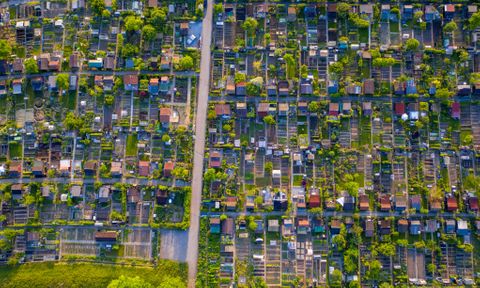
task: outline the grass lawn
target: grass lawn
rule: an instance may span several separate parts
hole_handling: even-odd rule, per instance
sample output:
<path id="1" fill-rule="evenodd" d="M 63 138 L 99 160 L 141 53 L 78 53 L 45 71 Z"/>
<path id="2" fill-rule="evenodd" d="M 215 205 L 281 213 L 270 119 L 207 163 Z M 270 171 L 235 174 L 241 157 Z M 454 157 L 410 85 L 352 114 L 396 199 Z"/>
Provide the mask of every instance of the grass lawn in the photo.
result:
<path id="1" fill-rule="evenodd" d="M 136 132 L 128 135 L 126 141 L 126 155 L 124 156 L 137 156 L 137 149 L 138 151 L 137 143 L 138 141 Z"/>
<path id="2" fill-rule="evenodd" d="M 13 142 L 9 142 L 9 158 L 12 159 L 17 158 L 21 158 L 22 156 L 22 145 L 19 143 L 15 141 L 11 141 Z"/>
<path id="3" fill-rule="evenodd" d="M 14 267 L 8 266 L 4 266 L 0 267 L 0 287 L 32 287 L 33 283 L 37 287 L 107 287 L 110 282 L 122 275 L 129 277 L 133 277 L 138 276 L 155 286 L 159 285 L 169 277 L 178 277 L 186 282 L 187 276 L 187 265 L 178 263 L 171 261 L 161 260 L 157 268 L 150 268 L 124 267 L 108 265 L 81 263 L 83 264 L 45 263 L 30 263 Z"/>
<path id="4" fill-rule="evenodd" d="M 359 176 L 355 177 L 355 181 L 358 183 L 360 187 L 364 187 L 365 185 L 365 177 L 364 173 L 358 173 L 358 175 Z"/>
<path id="5" fill-rule="evenodd" d="M 257 177 L 255 180 L 256 185 L 260 187 L 267 186 L 270 184 L 270 178 L 268 177 Z"/>
<path id="6" fill-rule="evenodd" d="M 386 82 L 383 82 L 382 81 L 380 90 L 381 94 L 391 94 L 390 93 L 390 83 Z M 382 96 L 384 95 L 380 95 Z"/>
<path id="7" fill-rule="evenodd" d="M 70 110 L 74 110 L 76 105 L 76 91 L 66 91 L 65 95 L 62 95 L 61 97 L 62 106 Z"/>
<path id="8" fill-rule="evenodd" d="M 368 28 L 360 28 L 359 31 L 359 42 L 362 43 L 368 43 Z"/>
<path id="9" fill-rule="evenodd" d="M 362 68 L 361 69 L 361 73 L 363 78 L 370 78 L 370 74 L 371 70 L 368 63 L 367 62 L 363 62 Z"/>
<path id="10" fill-rule="evenodd" d="M 293 178 L 293 186 L 301 186 L 302 184 L 303 179 L 303 175 L 294 175 Z"/>
<path id="11" fill-rule="evenodd" d="M 0 113 L 2 113 L 2 114 L 6 112 L 7 104 L 7 97 L 0 97 Z"/>
<path id="12" fill-rule="evenodd" d="M 298 134 L 307 134 L 307 125 L 298 125 Z"/>
<path id="13" fill-rule="evenodd" d="M 468 129 L 466 130 L 462 129 L 460 133 L 460 140 L 462 145 L 469 145 L 471 141 L 472 140 L 466 140 L 469 138 L 471 139 L 472 135 L 472 131 Z"/>
<path id="14" fill-rule="evenodd" d="M 390 22 L 390 32 L 394 33 L 398 33 L 399 31 L 399 23 L 397 22 Z"/>

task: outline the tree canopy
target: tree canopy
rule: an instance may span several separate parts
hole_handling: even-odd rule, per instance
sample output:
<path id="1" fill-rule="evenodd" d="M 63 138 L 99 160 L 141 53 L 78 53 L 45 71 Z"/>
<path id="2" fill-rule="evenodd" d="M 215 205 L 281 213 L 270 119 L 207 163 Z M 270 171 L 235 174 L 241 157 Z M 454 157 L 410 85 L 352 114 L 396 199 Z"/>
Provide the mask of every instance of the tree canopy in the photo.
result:
<path id="1" fill-rule="evenodd" d="M 452 21 L 450 22 L 446 24 L 445 24 L 443 28 L 444 32 L 449 33 L 453 32 L 453 31 L 457 30 L 458 26 L 457 25 L 454 21 Z"/>
<path id="2" fill-rule="evenodd" d="M 249 35 L 253 35 L 255 32 L 258 26 L 258 22 L 255 18 L 249 17 L 244 21 L 243 25 L 242 23 L 242 28 L 247 31 L 247 32 Z"/>
<path id="3" fill-rule="evenodd" d="M 392 66 L 398 62 L 393 58 L 389 58 L 379 57 L 381 58 L 377 58 L 373 59 L 372 63 L 374 67 L 388 67 Z"/>
<path id="4" fill-rule="evenodd" d="M 259 277 L 255 277 L 248 282 L 249 286 L 247 287 L 254 288 L 266 288 L 268 287 L 263 279 L 264 278 Z"/>
<path id="5" fill-rule="evenodd" d="M 223 7 L 222 3 L 218 3 L 214 5 L 214 13 L 217 14 L 221 13 L 223 11 Z"/>
<path id="6" fill-rule="evenodd" d="M 359 28 L 368 28 L 370 24 L 371 23 L 367 20 L 362 18 L 356 13 L 350 13 L 349 15 L 349 19 L 352 23 L 354 25 Z"/>
<path id="7" fill-rule="evenodd" d="M 10 44 L 9 44 L 7 40 L 3 39 L 1 40 L 0 41 L 0 59 L 3 60 L 4 60 L 10 57 L 12 53 L 12 48 Z"/>
<path id="8" fill-rule="evenodd" d="M 234 80 L 236 84 L 238 83 L 245 82 L 246 80 L 246 74 L 241 72 L 236 72 L 235 75 Z"/>
<path id="9" fill-rule="evenodd" d="M 126 43 L 122 48 L 122 56 L 127 58 L 132 57 L 138 54 L 139 50 L 138 46 L 136 45 L 130 44 L 132 43 Z"/>
<path id="10" fill-rule="evenodd" d="M 180 59 L 178 64 L 177 67 L 178 70 L 192 70 L 194 67 L 194 61 L 192 57 L 188 55 L 186 55 Z"/>
<path id="11" fill-rule="evenodd" d="M 154 8 L 150 14 L 149 23 L 152 25 L 156 28 L 160 30 L 164 24 L 166 19 L 166 13 L 164 9 L 160 8 Z"/>
<path id="12" fill-rule="evenodd" d="M 470 30 L 474 30 L 478 27 L 480 26 L 480 11 L 473 14 L 472 15 L 469 19 L 468 22 L 468 27 Z"/>
<path id="13" fill-rule="evenodd" d="M 411 51 L 416 51 L 418 48 L 420 44 L 418 40 L 414 38 L 410 38 L 405 42 L 405 46 L 406 50 Z"/>
<path id="14" fill-rule="evenodd" d="M 343 63 L 339 62 L 334 62 L 328 66 L 328 71 L 329 73 L 334 75 L 338 77 L 343 71 L 344 69 Z"/>
<path id="15" fill-rule="evenodd" d="M 37 62 L 34 58 L 29 58 L 24 61 L 25 70 L 27 74 L 31 74 L 38 73 L 39 71 L 39 70 Z"/>
<path id="16" fill-rule="evenodd" d="M 348 3 L 342 2 L 340 3 L 338 3 L 337 6 L 336 10 L 340 17 L 345 17 L 348 13 L 351 7 Z"/>
<path id="17" fill-rule="evenodd" d="M 102 15 L 102 13 L 106 7 L 105 2 L 104 0 L 89 0 L 88 3 L 93 13 L 98 16 Z"/>
<path id="18" fill-rule="evenodd" d="M 81 128 L 83 126 L 84 122 L 82 118 L 75 116 L 76 115 L 72 112 L 68 112 L 65 117 L 63 121 L 63 126 L 69 130 L 77 130 Z"/>
<path id="19" fill-rule="evenodd" d="M 128 31 L 135 31 L 140 30 L 143 24 L 143 21 L 138 17 L 132 15 L 125 17 L 125 29 Z"/>
<path id="20" fill-rule="evenodd" d="M 473 174 L 469 174 L 468 176 L 464 178 L 463 183 L 464 189 L 468 190 L 472 192 L 477 192 L 475 193 L 480 194 L 480 176 L 474 176 Z"/>
<path id="21" fill-rule="evenodd" d="M 151 41 L 155 39 L 157 33 L 155 27 L 149 24 L 147 24 L 142 28 L 142 32 L 143 38 L 147 41 Z"/>
<path id="22" fill-rule="evenodd" d="M 67 90 L 69 87 L 69 75 L 66 73 L 61 73 L 57 75 L 56 84 L 58 89 L 61 90 Z"/>
<path id="23" fill-rule="evenodd" d="M 265 119 L 263 119 L 266 124 L 273 125 L 276 123 L 275 119 L 272 115 L 268 115 L 263 118 Z"/>
<path id="24" fill-rule="evenodd" d="M 334 269 L 329 278 L 330 282 L 330 286 L 333 287 L 339 287 L 342 285 L 343 275 L 341 271 L 337 269 Z"/>

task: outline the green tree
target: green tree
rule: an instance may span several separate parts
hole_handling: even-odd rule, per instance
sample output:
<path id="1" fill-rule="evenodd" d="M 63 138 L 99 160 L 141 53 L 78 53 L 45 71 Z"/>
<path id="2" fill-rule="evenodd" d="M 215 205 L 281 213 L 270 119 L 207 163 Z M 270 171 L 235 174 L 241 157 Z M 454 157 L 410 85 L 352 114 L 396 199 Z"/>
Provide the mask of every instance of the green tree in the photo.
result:
<path id="1" fill-rule="evenodd" d="M 227 123 L 224 123 L 222 127 L 223 131 L 227 132 L 227 133 L 231 131 L 232 129 L 231 125 Z"/>
<path id="2" fill-rule="evenodd" d="M 143 37 L 146 41 L 150 41 L 154 40 L 157 34 L 156 30 L 152 25 L 148 24 L 142 28 L 142 33 Z"/>
<path id="3" fill-rule="evenodd" d="M 263 197 L 261 196 L 257 196 L 256 198 L 255 196 L 254 202 L 257 206 L 261 206 L 263 203 Z"/>
<path id="4" fill-rule="evenodd" d="M 122 53 L 121 53 L 123 57 L 128 58 L 133 57 L 138 54 L 139 50 L 138 46 L 136 45 L 130 44 L 132 43 L 126 43 L 122 48 Z"/>
<path id="5" fill-rule="evenodd" d="M 369 262 L 365 264 L 368 268 L 367 275 L 368 279 L 374 280 L 378 280 L 382 268 L 382 264 L 378 260 L 374 260 Z"/>
<path id="6" fill-rule="evenodd" d="M 216 179 L 216 172 L 214 168 L 208 168 L 204 174 L 204 179 L 208 184 Z"/>
<path id="7" fill-rule="evenodd" d="M 416 24 L 423 16 L 423 11 L 416 11 L 414 14 L 413 19 Z"/>
<path id="8" fill-rule="evenodd" d="M 300 68 L 300 74 L 302 78 L 307 78 L 308 76 L 308 67 L 306 65 L 302 65 Z"/>
<path id="9" fill-rule="evenodd" d="M 428 271 L 433 274 L 436 272 L 436 265 L 433 263 L 429 263 L 427 266 L 427 271 Z"/>
<path id="10" fill-rule="evenodd" d="M 349 286 L 347 287 L 352 288 L 359 288 L 361 287 L 359 282 L 354 280 L 354 281 L 349 282 Z"/>
<path id="11" fill-rule="evenodd" d="M 135 277 L 126 277 L 122 274 L 118 279 L 112 280 L 108 286 L 108 288 L 154 288 L 151 284 L 147 282 L 143 279 L 137 276 Z"/>
<path id="12" fill-rule="evenodd" d="M 414 38 L 411 38 L 406 41 L 405 46 L 407 51 L 416 51 L 418 48 L 420 44 L 418 40 Z"/>
<path id="13" fill-rule="evenodd" d="M 335 244 L 338 248 L 338 250 L 342 251 L 346 246 L 347 242 L 344 235 L 340 234 L 333 236 L 332 243 Z"/>
<path id="14" fill-rule="evenodd" d="M 39 72 L 39 70 L 37 62 L 34 58 L 29 58 L 24 61 L 25 68 L 25 72 L 28 74 L 34 74 Z"/>
<path id="15" fill-rule="evenodd" d="M 313 101 L 309 103 L 307 108 L 309 112 L 318 112 L 319 108 L 320 108 L 318 103 L 317 101 Z"/>
<path id="16" fill-rule="evenodd" d="M 246 75 L 245 73 L 237 72 L 235 74 L 234 80 L 236 84 L 243 82 L 247 81 L 246 80 Z"/>
<path id="17" fill-rule="evenodd" d="M 165 23 L 166 17 L 166 13 L 164 9 L 160 8 L 154 8 L 150 14 L 150 17 L 149 21 L 153 26 L 159 30 L 161 30 L 163 26 Z"/>
<path id="18" fill-rule="evenodd" d="M 263 279 L 264 278 L 258 277 L 252 277 L 254 278 L 250 280 L 248 284 L 249 284 L 248 287 L 251 288 L 269 288 Z"/>
<path id="19" fill-rule="evenodd" d="M 426 245 L 424 241 L 422 240 L 414 242 L 414 244 L 415 248 L 420 249 L 421 249 L 425 248 L 425 244 Z"/>
<path id="20" fill-rule="evenodd" d="M 182 71 L 188 70 L 192 70 L 194 67 L 194 61 L 192 57 L 188 55 L 186 55 L 180 59 L 178 64 L 177 67 L 178 70 L 184 70 Z"/>
<path id="21" fill-rule="evenodd" d="M 111 14 L 109 10 L 105 9 L 102 11 L 102 18 L 110 18 L 111 16 Z"/>
<path id="22" fill-rule="evenodd" d="M 12 52 L 12 48 L 10 44 L 9 44 L 7 40 L 3 39 L 1 40 L 0 41 L 0 58 L 1 60 L 5 60 L 9 58 L 11 56 Z"/>
<path id="23" fill-rule="evenodd" d="M 268 45 L 270 44 L 271 38 L 271 34 L 269 33 L 265 33 L 264 35 L 265 45 L 269 46 Z"/>
<path id="24" fill-rule="evenodd" d="M 394 245 L 390 243 L 382 243 L 375 249 L 381 254 L 387 256 L 393 256 L 396 254 L 396 250 L 395 245 Z"/>
<path id="25" fill-rule="evenodd" d="M 218 3 L 214 5 L 214 13 L 217 14 L 222 13 L 223 11 L 223 7 L 222 3 Z"/>
<path id="26" fill-rule="evenodd" d="M 272 173 L 273 167 L 273 163 L 270 161 L 269 161 L 265 163 L 265 167 L 264 168 L 267 175 L 268 173 L 268 175 Z"/>
<path id="27" fill-rule="evenodd" d="M 138 17 L 132 15 L 125 17 L 125 27 L 126 31 L 139 31 L 143 24 L 143 21 Z"/>
<path id="28" fill-rule="evenodd" d="M 470 174 L 464 178 L 463 183 L 463 187 L 464 189 L 472 192 L 477 192 L 475 193 L 480 194 L 480 176 L 474 176 L 472 173 Z"/>
<path id="29" fill-rule="evenodd" d="M 168 134 L 164 134 L 162 137 L 162 142 L 166 142 L 165 143 L 170 141 L 171 139 L 169 135 Z"/>
<path id="30" fill-rule="evenodd" d="M 443 30 L 444 32 L 449 33 L 456 31 L 458 28 L 457 24 L 453 21 L 450 22 L 444 25 Z"/>
<path id="31" fill-rule="evenodd" d="M 275 119 L 272 115 L 268 115 L 263 118 L 264 122 L 265 123 L 269 125 L 274 125 L 276 123 Z"/>
<path id="32" fill-rule="evenodd" d="M 330 287 L 341 287 L 343 279 L 343 275 L 341 271 L 337 269 L 335 269 L 330 275 L 329 279 L 330 283 Z"/>
<path id="33" fill-rule="evenodd" d="M 473 30 L 474 30 L 480 26 L 480 11 L 475 13 L 469 18 L 468 23 L 468 29 Z"/>
<path id="34" fill-rule="evenodd" d="M 109 94 L 105 96 L 104 101 L 105 105 L 108 105 L 109 106 L 113 104 L 115 99 L 114 95 L 110 94 Z"/>
<path id="35" fill-rule="evenodd" d="M 97 16 L 101 16 L 106 6 L 104 0 L 89 0 L 88 3 L 92 12 Z"/>
<path id="36" fill-rule="evenodd" d="M 346 183 L 345 182 L 344 187 L 349 194 L 350 195 L 354 197 L 358 197 L 359 184 L 355 181 L 350 181 Z"/>
<path id="37" fill-rule="evenodd" d="M 336 77 L 339 77 L 342 73 L 344 71 L 344 67 L 343 63 L 339 62 L 335 62 L 329 65 L 328 66 L 328 72 Z"/>
<path id="38" fill-rule="evenodd" d="M 448 100 L 452 95 L 453 97 L 453 92 L 446 88 L 438 88 L 440 89 L 436 89 L 435 96 L 435 97 L 444 101 Z"/>
<path id="39" fill-rule="evenodd" d="M 351 7 L 348 3 L 342 2 L 337 4 L 337 12 L 340 18 L 341 16 L 342 18 L 347 16 L 351 8 Z"/>
<path id="40" fill-rule="evenodd" d="M 251 82 L 249 82 L 248 84 L 247 82 L 246 91 L 247 95 L 252 96 L 258 96 L 258 95 L 260 92 L 260 87 L 256 85 Z"/>
<path id="41" fill-rule="evenodd" d="M 69 75 L 66 73 L 61 73 L 57 75 L 56 84 L 58 89 L 61 91 L 67 90 L 69 87 Z"/>
<path id="42" fill-rule="evenodd" d="M 463 49 L 457 49 L 455 52 L 454 57 L 456 60 L 462 63 L 467 61 L 471 58 L 470 57 L 467 51 Z"/>
<path id="43" fill-rule="evenodd" d="M 344 266 L 345 272 L 349 273 L 349 274 L 353 273 L 357 271 L 358 261 L 358 250 L 355 248 L 350 248 L 352 249 L 348 249 L 344 254 Z"/>
<path id="44" fill-rule="evenodd" d="M 252 36 L 254 35 L 256 30 L 258 26 L 258 22 L 255 18 L 249 17 L 243 22 L 242 27 L 247 33 L 248 34 Z"/>
<path id="45" fill-rule="evenodd" d="M 350 13 L 349 15 L 349 19 L 353 24 L 355 26 L 359 28 L 368 28 L 370 24 L 370 23 L 368 20 L 361 18 L 358 14 L 354 13 Z"/>
<path id="46" fill-rule="evenodd" d="M 258 227 L 258 225 L 254 220 L 250 220 L 248 226 L 248 227 L 251 232 L 255 232 Z"/>
<path id="47" fill-rule="evenodd" d="M 84 122 L 82 118 L 75 116 L 76 115 L 72 112 L 68 112 L 65 117 L 63 121 L 63 126 L 69 130 L 78 130 L 83 126 Z"/>
<path id="48" fill-rule="evenodd" d="M 12 249 L 13 248 L 13 244 L 15 237 L 24 233 L 24 229 L 10 229 L 8 228 L 0 232 L 0 236 L 4 236 L 0 240 L 0 250 L 3 251 L 8 251 Z"/>
<path id="49" fill-rule="evenodd" d="M 392 66 L 398 62 L 393 58 L 387 58 L 379 57 L 381 58 L 377 58 L 373 59 L 372 64 L 375 67 L 388 67 Z"/>

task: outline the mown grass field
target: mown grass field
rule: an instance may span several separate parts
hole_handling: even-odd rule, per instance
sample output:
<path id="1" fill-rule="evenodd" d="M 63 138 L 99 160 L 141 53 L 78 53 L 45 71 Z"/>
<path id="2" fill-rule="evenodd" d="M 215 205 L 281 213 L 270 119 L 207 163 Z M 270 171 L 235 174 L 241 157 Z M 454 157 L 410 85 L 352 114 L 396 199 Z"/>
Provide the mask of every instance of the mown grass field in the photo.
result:
<path id="1" fill-rule="evenodd" d="M 126 151 L 125 153 L 127 157 L 132 156 L 137 156 L 138 149 L 137 146 L 138 141 L 136 133 L 134 133 L 128 135 L 126 141 Z"/>
<path id="2" fill-rule="evenodd" d="M 149 268 L 126 266 L 119 266 L 85 263 L 77 264 L 55 263 L 51 262 L 47 263 L 31 263 L 13 267 L 9 266 L 0 267 L 0 287 L 14 287 L 18 288 L 23 287 L 107 287 L 112 280 L 124 275 L 127 277 L 133 277 L 138 276 L 156 287 L 158 286 L 169 277 L 178 277 L 186 282 L 188 273 L 186 264 L 178 263 L 172 261 L 162 260 L 159 264 L 157 268 Z"/>

